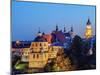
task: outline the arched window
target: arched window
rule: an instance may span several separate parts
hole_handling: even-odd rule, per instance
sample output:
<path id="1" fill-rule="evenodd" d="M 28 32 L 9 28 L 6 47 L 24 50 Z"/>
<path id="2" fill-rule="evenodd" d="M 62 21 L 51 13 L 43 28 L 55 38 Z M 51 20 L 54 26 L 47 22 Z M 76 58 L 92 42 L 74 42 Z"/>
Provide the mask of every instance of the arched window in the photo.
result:
<path id="1" fill-rule="evenodd" d="M 39 54 L 37 54 L 37 58 L 39 58 Z"/>
<path id="2" fill-rule="evenodd" d="M 54 51 L 54 48 L 52 48 L 52 51 Z"/>
<path id="3" fill-rule="evenodd" d="M 34 44 L 31 45 L 34 47 Z"/>
<path id="4" fill-rule="evenodd" d="M 35 54 L 33 54 L 33 58 L 35 58 Z"/>
<path id="5" fill-rule="evenodd" d="M 40 42 L 40 46 L 42 46 L 42 44 Z"/>
<path id="6" fill-rule="evenodd" d="M 38 45 L 36 42 L 35 46 L 37 47 Z"/>

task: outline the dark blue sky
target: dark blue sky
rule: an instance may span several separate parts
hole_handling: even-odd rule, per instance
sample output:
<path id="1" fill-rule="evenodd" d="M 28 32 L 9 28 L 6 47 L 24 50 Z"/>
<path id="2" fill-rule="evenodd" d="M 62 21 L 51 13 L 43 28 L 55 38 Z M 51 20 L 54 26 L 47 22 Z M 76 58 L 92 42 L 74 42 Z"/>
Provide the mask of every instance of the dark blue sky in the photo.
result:
<path id="1" fill-rule="evenodd" d="M 56 24 L 58 24 L 59 28 L 59 30 L 63 29 L 65 25 L 67 31 L 69 31 L 71 26 L 73 26 L 74 32 L 82 37 L 84 36 L 85 29 L 87 20 L 88 20 L 89 17 L 92 25 L 93 31 L 94 33 L 95 31 L 95 6 L 83 6 L 77 5 L 61 4 L 57 4 L 43 3 L 27 2 L 19 2 L 13 1 L 12 4 L 12 40 L 33 40 L 37 33 L 40 26 L 41 33 L 42 32 L 49 33 L 53 30 L 55 29 Z"/>

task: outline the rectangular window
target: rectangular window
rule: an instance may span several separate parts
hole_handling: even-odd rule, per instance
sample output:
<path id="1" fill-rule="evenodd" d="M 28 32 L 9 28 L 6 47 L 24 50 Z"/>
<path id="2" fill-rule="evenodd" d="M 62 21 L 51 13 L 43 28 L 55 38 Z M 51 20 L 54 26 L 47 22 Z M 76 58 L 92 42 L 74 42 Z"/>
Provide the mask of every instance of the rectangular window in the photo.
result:
<path id="1" fill-rule="evenodd" d="M 33 58 L 35 58 L 35 54 L 33 54 Z"/>
<path id="2" fill-rule="evenodd" d="M 37 54 L 37 58 L 39 58 L 39 54 Z"/>
<path id="3" fill-rule="evenodd" d="M 34 44 L 31 45 L 34 47 Z"/>

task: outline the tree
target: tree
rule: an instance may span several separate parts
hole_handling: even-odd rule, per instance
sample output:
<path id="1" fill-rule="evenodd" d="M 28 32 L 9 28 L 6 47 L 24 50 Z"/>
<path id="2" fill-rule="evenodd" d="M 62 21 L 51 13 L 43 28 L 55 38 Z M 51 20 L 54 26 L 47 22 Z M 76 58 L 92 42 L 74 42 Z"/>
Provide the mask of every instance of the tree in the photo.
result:
<path id="1" fill-rule="evenodd" d="M 81 56 L 82 52 L 81 54 L 82 50 L 82 46 L 83 42 L 80 36 L 76 35 L 73 39 L 73 40 L 71 48 L 71 59 L 73 63 L 73 65 L 77 66 L 77 68 L 81 67 L 81 61 L 82 59 L 81 58 L 82 54 Z"/>
<path id="2" fill-rule="evenodd" d="M 52 62 L 46 65 L 45 70 L 48 71 L 54 71 L 52 72 L 57 71 L 67 71 L 74 70 L 72 68 L 74 67 L 71 65 L 71 61 L 69 57 L 67 56 L 66 55 L 63 50 L 61 51 L 60 49 L 57 54 L 57 57 L 54 59 L 52 59 Z"/>

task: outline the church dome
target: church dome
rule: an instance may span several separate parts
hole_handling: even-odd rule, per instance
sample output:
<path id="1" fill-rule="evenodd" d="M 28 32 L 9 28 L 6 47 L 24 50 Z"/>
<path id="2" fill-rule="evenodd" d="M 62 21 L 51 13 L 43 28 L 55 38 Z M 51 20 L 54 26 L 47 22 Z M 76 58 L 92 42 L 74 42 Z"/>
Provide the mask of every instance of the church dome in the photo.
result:
<path id="1" fill-rule="evenodd" d="M 34 40 L 34 42 L 47 42 L 47 40 L 42 36 L 37 36 Z"/>

